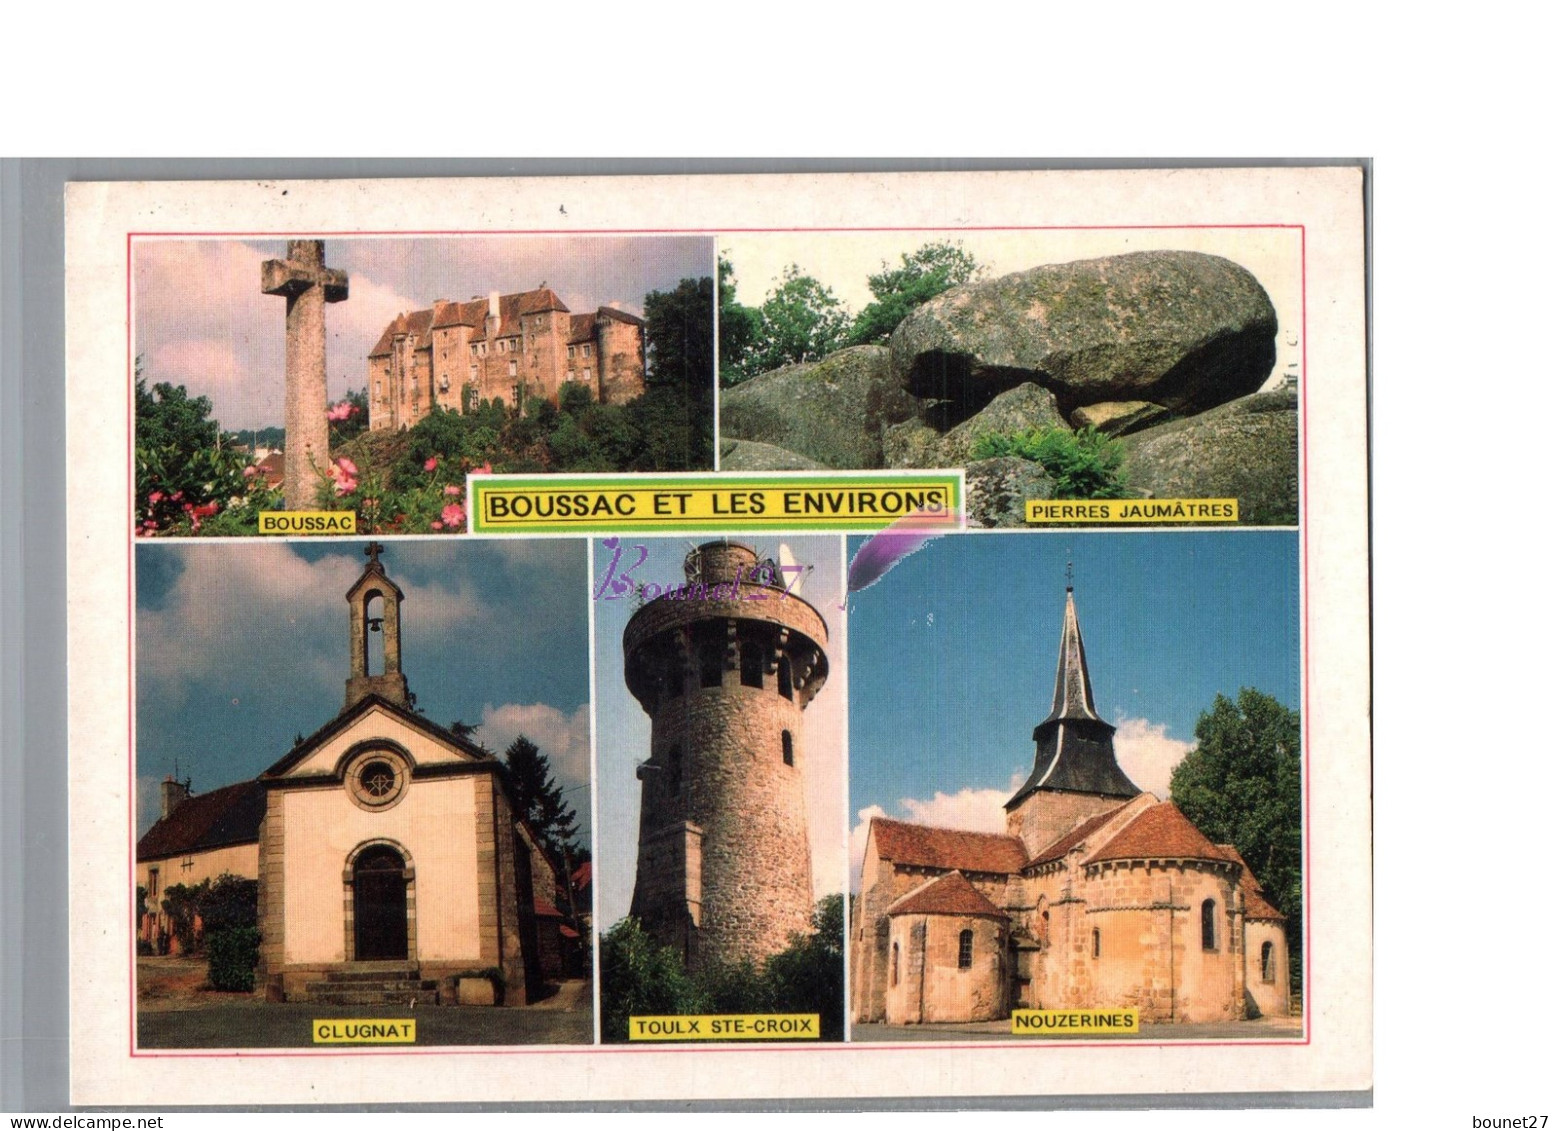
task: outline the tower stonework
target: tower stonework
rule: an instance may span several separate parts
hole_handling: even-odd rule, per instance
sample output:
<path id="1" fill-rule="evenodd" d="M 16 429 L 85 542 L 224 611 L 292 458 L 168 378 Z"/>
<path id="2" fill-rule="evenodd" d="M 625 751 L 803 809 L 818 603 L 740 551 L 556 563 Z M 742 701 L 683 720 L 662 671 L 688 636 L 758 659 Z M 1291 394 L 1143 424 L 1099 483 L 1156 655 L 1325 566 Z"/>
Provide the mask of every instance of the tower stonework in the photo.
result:
<path id="1" fill-rule="evenodd" d="M 710 541 L 688 554 L 685 585 L 648 602 L 629 620 L 623 638 L 627 686 L 652 720 L 649 760 L 640 764 L 641 800 L 637 872 L 631 912 L 659 942 L 678 947 L 690 967 L 713 961 L 761 960 L 786 948 L 793 934 L 809 931 L 813 904 L 811 858 L 805 800 L 806 758 L 802 714 L 828 677 L 827 626 L 814 607 L 784 590 L 779 570 L 742 544 Z"/>

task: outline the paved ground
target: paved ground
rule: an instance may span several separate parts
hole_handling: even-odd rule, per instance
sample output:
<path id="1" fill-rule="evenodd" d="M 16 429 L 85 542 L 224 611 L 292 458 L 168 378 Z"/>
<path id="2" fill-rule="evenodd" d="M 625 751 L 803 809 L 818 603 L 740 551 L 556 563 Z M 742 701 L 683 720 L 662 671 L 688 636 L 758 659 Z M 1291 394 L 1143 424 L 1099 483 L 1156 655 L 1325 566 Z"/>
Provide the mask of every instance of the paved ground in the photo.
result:
<path id="1" fill-rule="evenodd" d="M 247 1048 L 314 1047 L 312 1024 L 316 1019 L 415 1019 L 418 1046 L 562 1044 L 585 1045 L 593 1043 L 593 989 L 589 981 L 562 982 L 551 996 L 536 1005 L 525 1008 L 436 1006 L 413 1009 L 376 1006 L 346 1006 L 300 1003 L 266 1003 L 246 994 L 221 993 L 200 989 L 205 980 L 202 962 L 175 958 L 141 958 L 138 963 L 138 1043 L 141 1048 Z"/>
<path id="2" fill-rule="evenodd" d="M 1146 1024 L 1139 1035 L 1125 1036 L 1079 1035 L 1075 1037 L 1045 1036 L 1044 1040 L 1134 1040 L 1157 1041 L 1252 1040 L 1287 1040 L 1302 1039 L 1302 1018 L 1263 1018 L 1251 1021 L 1169 1025 L 1163 1024 Z M 851 1029 L 850 1041 L 863 1043 L 886 1042 L 909 1042 L 958 1043 L 971 1041 L 1030 1040 L 1035 1038 L 1014 1036 L 1009 1020 L 1002 1021 L 960 1024 L 926 1024 L 910 1026 L 891 1026 L 880 1024 L 854 1024 Z"/>

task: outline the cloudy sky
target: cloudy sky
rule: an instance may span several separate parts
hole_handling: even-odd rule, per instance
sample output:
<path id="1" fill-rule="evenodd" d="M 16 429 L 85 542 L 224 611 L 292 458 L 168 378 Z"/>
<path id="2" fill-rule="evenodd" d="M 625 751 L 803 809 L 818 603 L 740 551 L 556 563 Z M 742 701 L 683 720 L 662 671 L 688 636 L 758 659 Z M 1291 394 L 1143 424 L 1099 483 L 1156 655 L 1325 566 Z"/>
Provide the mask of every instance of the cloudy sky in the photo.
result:
<path id="1" fill-rule="evenodd" d="M 1118 727 L 1114 741 L 1121 766 L 1138 786 L 1166 798 L 1170 770 L 1193 746 L 1195 721 L 1219 692 L 1229 697 L 1250 686 L 1297 710 L 1300 706 L 1298 545 L 1296 531 L 1242 530 L 1180 533 L 1032 532 L 1025 535 L 971 534 L 938 538 L 850 600 L 850 735 L 851 885 L 856 886 L 867 824 L 873 815 L 1003 833 L 1005 803 L 1033 769 L 1032 729 L 1050 712 L 1062 624 L 1068 556 L 1074 563 L 1075 599 L 1099 716 Z M 851 554 L 864 539 L 850 537 Z"/>
<path id="2" fill-rule="evenodd" d="M 646 293 L 674 288 L 681 279 L 713 275 L 712 240 L 700 237 L 632 237 L 474 236 L 406 238 L 330 238 L 325 241 L 326 264 L 349 273 L 350 298 L 326 308 L 328 391 L 332 401 L 366 384 L 367 353 L 397 313 L 429 308 L 436 298 L 465 301 L 497 290 L 507 294 L 549 285 L 575 313 L 611 305 L 641 316 Z M 137 240 L 134 244 L 134 349 L 149 383 L 168 382 L 212 399 L 215 417 L 229 430 L 284 424 L 284 299 L 260 293 L 261 262 L 285 256 L 286 240 Z"/>
<path id="3" fill-rule="evenodd" d="M 299 733 L 306 737 L 333 719 L 343 706 L 349 635 L 345 594 L 367 563 L 359 542 L 137 544 L 136 691 L 138 835 L 158 816 L 158 782 L 176 767 L 200 793 L 256 775 L 284 756 Z M 459 720 L 479 727 L 476 739 L 498 754 L 521 732 L 542 748 L 588 833 L 590 812 L 586 546 L 582 540 L 468 540 L 396 540 L 381 559 L 402 591 L 402 667 L 420 710 L 441 726 Z"/>
<path id="4" fill-rule="evenodd" d="M 623 671 L 622 633 L 637 605 L 630 599 L 595 601 L 596 679 L 600 739 L 598 752 L 599 836 L 597 846 L 598 921 L 603 931 L 629 913 L 636 867 L 640 788 L 634 772 L 636 764 L 649 758 L 651 721 L 626 688 Z M 819 611 L 828 626 L 829 679 L 804 712 L 807 789 L 806 799 L 816 897 L 842 891 L 845 880 L 845 705 L 848 695 L 842 603 L 842 539 L 837 536 L 783 536 L 798 562 L 813 565 L 801 595 Z M 684 581 L 682 562 L 697 538 L 629 539 L 630 545 L 645 544 L 651 555 L 633 574 L 636 580 L 661 584 Z M 779 536 L 765 535 L 750 539 L 760 555 L 778 557 Z M 612 555 L 595 543 L 595 571 L 602 574 Z M 628 566 L 638 555 L 622 559 Z"/>
<path id="5" fill-rule="evenodd" d="M 778 284 L 786 267 L 792 263 L 830 288 L 854 315 L 873 300 L 866 280 L 884 265 L 900 266 L 901 256 L 931 242 L 957 242 L 986 268 L 985 279 L 1044 265 L 1147 250 L 1188 250 L 1223 256 L 1245 267 L 1262 283 L 1273 303 L 1279 322 L 1277 372 L 1299 357 L 1302 297 L 1300 232 L 1294 228 L 1172 229 L 1118 229 L 1079 230 L 931 231 L 746 233 L 720 236 L 720 253 L 734 269 L 738 301 L 756 307 Z"/>

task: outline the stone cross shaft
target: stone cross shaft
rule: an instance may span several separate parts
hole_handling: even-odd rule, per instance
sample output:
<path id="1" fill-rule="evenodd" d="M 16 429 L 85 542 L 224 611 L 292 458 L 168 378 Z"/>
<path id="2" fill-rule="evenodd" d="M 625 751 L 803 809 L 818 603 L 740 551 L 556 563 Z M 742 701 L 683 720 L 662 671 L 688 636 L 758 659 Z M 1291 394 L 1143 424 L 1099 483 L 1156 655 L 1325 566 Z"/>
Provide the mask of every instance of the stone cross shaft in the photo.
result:
<path id="1" fill-rule="evenodd" d="M 287 300 L 286 327 L 285 502 L 286 509 L 309 509 L 314 506 L 317 487 L 329 464 L 326 377 L 325 304 L 348 299 L 348 277 L 344 271 L 325 268 L 323 240 L 289 240 L 286 260 L 267 260 L 262 267 L 262 293 L 285 296 Z"/>

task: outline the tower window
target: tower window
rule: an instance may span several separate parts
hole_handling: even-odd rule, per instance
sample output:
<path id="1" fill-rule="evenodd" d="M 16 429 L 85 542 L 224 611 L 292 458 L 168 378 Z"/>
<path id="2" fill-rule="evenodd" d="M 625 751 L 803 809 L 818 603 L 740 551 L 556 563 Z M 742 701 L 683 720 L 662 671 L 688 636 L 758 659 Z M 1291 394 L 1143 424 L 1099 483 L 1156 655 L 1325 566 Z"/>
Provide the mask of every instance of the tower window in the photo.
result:
<path id="1" fill-rule="evenodd" d="M 1101 956 L 1101 936 L 1099 928 L 1094 928 L 1092 932 L 1092 957 L 1096 959 Z"/>
<path id="2" fill-rule="evenodd" d="M 741 644 L 741 682 L 743 686 L 758 688 L 763 687 L 763 661 L 762 648 L 758 642 L 749 640 Z"/>
<path id="3" fill-rule="evenodd" d="M 681 788 L 682 770 L 682 753 L 679 745 L 671 748 L 667 757 L 668 769 L 667 784 L 670 791 L 674 794 L 678 794 Z"/>
<path id="4" fill-rule="evenodd" d="M 719 641 L 705 641 L 700 651 L 700 685 L 705 688 L 716 688 L 721 686 L 723 669 L 723 646 Z"/>
<path id="5" fill-rule="evenodd" d="M 1201 943 L 1203 950 L 1211 951 L 1216 949 L 1216 905 L 1214 900 L 1208 899 L 1201 904 Z"/>
<path id="6" fill-rule="evenodd" d="M 958 946 L 958 966 L 961 970 L 970 968 L 972 963 L 973 943 L 973 933 L 971 929 L 966 929 L 960 932 Z"/>
<path id="7" fill-rule="evenodd" d="M 791 664 L 788 657 L 781 657 L 778 666 L 778 691 L 785 698 L 793 701 L 793 690 Z"/>
<path id="8" fill-rule="evenodd" d="M 892 986 L 897 986 L 899 979 L 899 943 L 893 943 L 892 948 L 890 978 Z"/>
<path id="9" fill-rule="evenodd" d="M 1272 942 L 1268 941 L 1262 944 L 1260 962 L 1262 982 L 1275 982 L 1274 946 Z"/>
<path id="10" fill-rule="evenodd" d="M 783 763 L 787 766 L 794 766 L 794 753 L 792 736 L 790 731 L 786 730 L 782 732 L 782 751 Z"/>

